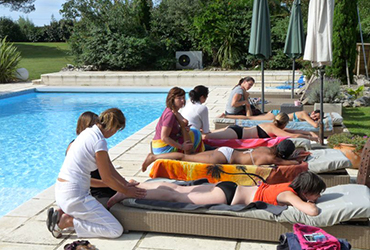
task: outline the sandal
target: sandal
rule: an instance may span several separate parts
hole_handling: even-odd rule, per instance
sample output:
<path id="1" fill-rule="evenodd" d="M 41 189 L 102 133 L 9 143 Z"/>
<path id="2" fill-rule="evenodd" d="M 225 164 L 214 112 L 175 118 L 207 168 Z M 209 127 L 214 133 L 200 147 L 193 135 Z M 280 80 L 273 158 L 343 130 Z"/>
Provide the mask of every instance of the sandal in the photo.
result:
<path id="1" fill-rule="evenodd" d="M 78 240 L 71 243 L 67 244 L 64 246 L 64 250 L 74 250 L 78 249 L 91 250 L 96 250 L 96 247 L 89 242 L 90 241 L 84 240 Z"/>
<path id="2" fill-rule="evenodd" d="M 54 211 L 54 207 L 53 209 L 52 207 L 48 209 L 47 212 L 47 218 L 46 222 L 47 228 L 51 233 L 52 231 L 52 218 Z"/>
<path id="3" fill-rule="evenodd" d="M 62 229 L 60 229 L 58 225 L 60 218 L 60 214 L 58 210 L 55 210 L 52 216 L 51 223 L 51 231 L 52 235 L 56 238 L 60 238 L 62 235 Z"/>

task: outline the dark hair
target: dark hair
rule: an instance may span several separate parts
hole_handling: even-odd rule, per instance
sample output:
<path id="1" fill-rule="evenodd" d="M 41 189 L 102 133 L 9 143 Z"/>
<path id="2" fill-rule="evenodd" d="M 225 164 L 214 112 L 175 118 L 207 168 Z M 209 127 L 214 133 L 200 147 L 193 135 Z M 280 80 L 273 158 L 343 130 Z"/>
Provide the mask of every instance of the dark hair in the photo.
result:
<path id="1" fill-rule="evenodd" d="M 205 98 L 208 97 L 209 90 L 208 89 L 208 88 L 202 85 L 199 85 L 194 88 L 194 89 L 189 92 L 189 96 L 192 103 L 194 103 L 199 102 L 201 97 L 204 96 Z"/>
<path id="2" fill-rule="evenodd" d="M 81 114 L 78 119 L 76 129 L 76 134 L 78 135 L 84 130 L 89 127 L 91 127 L 98 122 L 98 115 L 92 112 L 88 111 Z"/>
<path id="3" fill-rule="evenodd" d="M 315 114 L 320 113 L 320 110 L 315 110 L 313 111 Z"/>
<path id="4" fill-rule="evenodd" d="M 291 140 L 287 139 L 286 139 L 282 141 L 277 145 L 276 155 L 281 158 L 284 159 L 288 159 L 292 154 L 295 150 L 295 146 L 293 142 Z"/>
<path id="5" fill-rule="evenodd" d="M 317 174 L 310 171 L 306 171 L 308 172 L 304 172 L 300 173 L 297 177 L 296 176 L 289 186 L 302 198 L 302 194 L 313 194 L 313 195 L 322 193 L 326 189 L 326 185 L 324 181 Z"/>
<path id="6" fill-rule="evenodd" d="M 242 78 L 241 78 L 238 83 L 239 84 L 235 85 L 233 89 L 238 86 L 240 86 L 243 82 L 247 81 L 245 82 L 253 81 L 254 84 L 255 82 L 254 78 L 253 78 L 249 76 L 246 77 Z"/>
<path id="7" fill-rule="evenodd" d="M 173 87 L 169 92 L 166 99 L 166 107 L 167 107 L 172 110 L 174 110 L 174 99 L 177 97 L 185 96 L 185 91 L 182 89 L 178 87 Z"/>

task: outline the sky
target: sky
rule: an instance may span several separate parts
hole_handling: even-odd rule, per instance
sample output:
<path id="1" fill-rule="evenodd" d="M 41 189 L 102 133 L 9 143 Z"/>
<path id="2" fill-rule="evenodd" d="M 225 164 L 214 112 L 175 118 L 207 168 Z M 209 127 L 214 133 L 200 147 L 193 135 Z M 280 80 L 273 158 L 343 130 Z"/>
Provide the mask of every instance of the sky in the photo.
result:
<path id="1" fill-rule="evenodd" d="M 36 10 L 27 14 L 22 12 L 10 11 L 10 8 L 6 8 L 0 4 L 0 16 L 10 17 L 14 21 L 18 20 L 20 15 L 25 18 L 29 18 L 36 26 L 42 26 L 50 24 L 52 14 L 56 20 L 60 20 L 62 17 L 59 12 L 62 6 L 62 4 L 66 2 L 66 0 L 37 0 L 34 2 Z"/>

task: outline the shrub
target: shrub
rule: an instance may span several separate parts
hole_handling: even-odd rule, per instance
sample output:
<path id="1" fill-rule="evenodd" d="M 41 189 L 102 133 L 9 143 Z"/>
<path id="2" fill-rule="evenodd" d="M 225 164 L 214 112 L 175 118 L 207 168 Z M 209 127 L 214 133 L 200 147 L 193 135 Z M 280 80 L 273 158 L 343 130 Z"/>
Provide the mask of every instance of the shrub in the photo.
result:
<path id="1" fill-rule="evenodd" d="M 9 82 L 14 80 L 15 76 L 16 68 L 21 59 L 20 52 L 17 51 L 16 47 L 12 44 L 7 42 L 6 37 L 1 40 L 0 47 L 0 82 L 3 83 Z"/>
<path id="2" fill-rule="evenodd" d="M 332 148 L 337 147 L 339 147 L 341 143 L 350 144 L 354 145 L 356 147 L 356 151 L 358 151 L 362 150 L 365 144 L 369 138 L 366 136 L 352 135 L 348 133 L 338 133 L 340 134 L 336 134 L 329 136 L 328 141 L 328 146 Z"/>
<path id="3" fill-rule="evenodd" d="M 341 90 L 340 86 L 341 84 L 339 80 L 330 78 L 324 80 L 324 84 L 323 89 L 324 87 L 323 94 L 324 94 L 323 98 L 323 102 L 326 103 L 334 103 L 336 98 L 338 98 L 341 94 Z M 311 104 L 320 102 L 320 84 L 316 84 L 313 88 L 308 97 L 309 99 L 309 103 Z"/>
<path id="4" fill-rule="evenodd" d="M 12 19 L 4 17 L 0 17 L 0 39 L 7 37 L 7 40 L 11 42 L 17 42 L 24 41 L 25 38 L 24 37 L 19 25 L 12 20 Z"/>

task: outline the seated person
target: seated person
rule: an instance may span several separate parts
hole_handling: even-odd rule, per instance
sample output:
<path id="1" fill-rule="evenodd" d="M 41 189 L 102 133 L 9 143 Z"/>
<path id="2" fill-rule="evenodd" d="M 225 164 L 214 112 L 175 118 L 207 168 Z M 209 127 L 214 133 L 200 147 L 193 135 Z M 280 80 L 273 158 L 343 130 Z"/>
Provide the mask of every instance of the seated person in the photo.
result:
<path id="1" fill-rule="evenodd" d="M 176 152 L 164 154 L 156 155 L 149 153 L 142 166 L 143 173 L 151 163 L 158 159 L 169 159 L 185 161 L 216 164 L 232 164 L 255 165 L 269 165 L 273 164 L 282 165 L 292 165 L 299 164 L 299 162 L 295 160 L 287 160 L 295 150 L 295 145 L 291 140 L 285 139 L 276 146 L 271 148 L 265 147 L 261 147 L 246 151 L 241 151 L 235 150 L 229 147 L 221 147 L 217 149 L 190 155 Z"/>
<path id="2" fill-rule="evenodd" d="M 305 121 L 309 123 L 312 126 L 316 128 L 319 126 L 320 116 L 320 110 L 316 110 L 309 113 L 305 111 L 299 111 L 292 113 L 288 114 L 289 120 L 294 122 Z M 239 115 L 224 115 L 223 113 L 222 117 L 233 119 L 239 119 L 260 120 L 274 120 L 276 116 L 280 113 L 281 113 L 280 110 L 273 110 L 269 112 L 261 115 L 248 117 Z"/>
<path id="3" fill-rule="evenodd" d="M 180 110 L 181 115 L 188 121 L 188 125 L 200 131 L 204 134 L 206 134 L 210 132 L 209 126 L 209 122 L 208 109 L 206 105 L 204 105 L 208 97 L 209 92 L 208 88 L 202 85 L 199 85 L 189 92 L 190 101 L 187 101 L 185 107 Z"/>
<path id="4" fill-rule="evenodd" d="M 281 112 L 275 116 L 272 123 L 262 123 L 253 127 L 241 127 L 237 125 L 231 125 L 225 128 L 219 130 L 213 131 L 209 134 L 203 135 L 203 139 L 240 139 L 259 138 L 282 137 L 299 138 L 303 138 L 315 141 L 319 140 L 318 136 L 312 132 L 297 130 L 289 130 L 285 128 L 289 121 L 288 115 L 282 112 Z"/>
<path id="5" fill-rule="evenodd" d="M 248 90 L 254 86 L 255 80 L 251 77 L 247 77 L 240 79 L 238 84 L 233 88 L 231 92 L 227 103 L 226 106 L 225 114 L 228 115 L 235 115 L 240 116 L 245 118 L 253 115 L 251 106 L 249 102 L 249 94 Z"/>
<path id="6" fill-rule="evenodd" d="M 315 204 L 322 192 L 326 189 L 326 185 L 322 179 L 316 174 L 312 172 L 302 172 L 290 183 L 286 183 L 270 185 L 264 183 L 259 186 L 239 186 L 233 182 L 226 181 L 215 184 L 209 184 L 190 186 L 180 186 L 172 183 L 160 182 L 151 182 L 141 183 L 137 186 L 147 191 L 144 199 L 161 200 L 173 202 L 179 202 L 197 204 L 221 204 L 234 205 L 239 204 L 248 205 L 253 202 L 262 201 L 269 204 L 278 205 L 288 205 L 292 206 L 306 214 L 311 216 L 315 216 L 319 214 L 319 210 Z M 122 193 L 118 192 L 108 201 L 108 206 L 110 207 L 128 197 Z"/>

